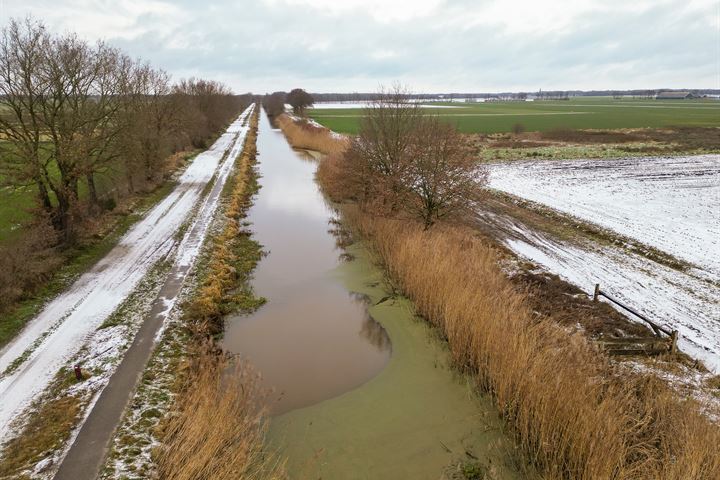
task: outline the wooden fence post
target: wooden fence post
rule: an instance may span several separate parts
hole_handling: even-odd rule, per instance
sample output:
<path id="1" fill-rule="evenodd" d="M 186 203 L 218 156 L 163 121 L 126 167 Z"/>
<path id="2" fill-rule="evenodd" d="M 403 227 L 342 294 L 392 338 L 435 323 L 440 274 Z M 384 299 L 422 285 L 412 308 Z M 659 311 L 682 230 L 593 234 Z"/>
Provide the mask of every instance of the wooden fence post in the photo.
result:
<path id="1" fill-rule="evenodd" d="M 595 285 L 593 300 L 595 302 L 597 302 L 600 294 L 600 285 L 599 283 Z"/>
<path id="2" fill-rule="evenodd" d="M 677 348 L 678 332 L 677 330 L 673 330 L 670 337 L 671 342 L 670 347 L 670 352 L 671 354 L 675 354 L 677 352 Z"/>

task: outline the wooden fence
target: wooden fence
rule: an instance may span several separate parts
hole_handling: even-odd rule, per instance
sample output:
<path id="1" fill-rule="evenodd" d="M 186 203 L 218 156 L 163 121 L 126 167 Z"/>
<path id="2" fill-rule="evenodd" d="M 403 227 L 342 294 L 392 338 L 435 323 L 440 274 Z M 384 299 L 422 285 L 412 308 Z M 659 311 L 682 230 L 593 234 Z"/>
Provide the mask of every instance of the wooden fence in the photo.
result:
<path id="1" fill-rule="evenodd" d="M 624 338 L 617 341 L 609 341 L 605 343 L 610 353 L 618 355 L 653 354 L 658 353 L 676 353 L 679 334 L 677 330 L 672 330 L 651 320 L 644 315 L 640 313 L 604 292 L 600 288 L 600 284 L 596 284 L 594 290 L 593 301 L 597 302 L 601 296 L 616 305 L 640 319 L 650 326 L 656 336 L 653 338 Z M 637 348 L 622 348 L 634 345 Z"/>

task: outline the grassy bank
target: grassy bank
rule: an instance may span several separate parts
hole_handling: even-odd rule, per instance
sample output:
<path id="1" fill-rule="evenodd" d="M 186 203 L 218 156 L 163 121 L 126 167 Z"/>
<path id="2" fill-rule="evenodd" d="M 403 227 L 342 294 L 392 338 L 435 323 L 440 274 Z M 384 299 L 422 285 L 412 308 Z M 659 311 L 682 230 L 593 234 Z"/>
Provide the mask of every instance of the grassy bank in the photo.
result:
<path id="1" fill-rule="evenodd" d="M 651 375 L 631 374 L 611 363 L 608 358 L 580 334 L 571 334 L 551 320 L 537 315 L 531 309 L 526 293 L 516 289 L 501 270 L 496 250 L 473 231 L 461 227 L 444 225 L 425 231 L 414 222 L 370 216 L 351 203 L 342 206 L 345 221 L 371 245 L 377 257 L 399 288 L 413 301 L 418 313 L 435 326 L 447 340 L 455 366 L 475 376 L 478 388 L 490 393 L 528 462 L 548 478 L 585 479 L 610 478 L 656 479 L 715 478 L 720 476 L 720 458 L 714 448 L 720 440 L 720 430 L 700 413 L 700 405 L 693 401 L 679 398 L 665 383 Z M 333 167 L 334 154 L 321 161 L 317 178 L 325 188 L 343 180 L 335 178 L 341 170 Z"/>
<path id="2" fill-rule="evenodd" d="M 255 169 L 257 122 L 257 111 L 251 119 L 251 127 L 231 178 L 224 189 L 222 206 L 213 226 L 214 235 L 207 240 L 197 266 L 194 286 L 184 295 L 183 316 L 171 320 L 145 372 L 140 386 L 111 446 L 111 452 L 101 478 L 147 478 L 150 474 L 165 478 L 209 479 L 282 478 L 282 462 L 264 447 L 265 413 L 256 375 L 247 365 L 220 353 L 213 339 L 222 332 L 222 317 L 229 311 L 252 311 L 265 300 L 254 295 L 249 283 L 252 271 L 262 255 L 261 246 L 251 238 L 243 219 L 258 187 Z"/>

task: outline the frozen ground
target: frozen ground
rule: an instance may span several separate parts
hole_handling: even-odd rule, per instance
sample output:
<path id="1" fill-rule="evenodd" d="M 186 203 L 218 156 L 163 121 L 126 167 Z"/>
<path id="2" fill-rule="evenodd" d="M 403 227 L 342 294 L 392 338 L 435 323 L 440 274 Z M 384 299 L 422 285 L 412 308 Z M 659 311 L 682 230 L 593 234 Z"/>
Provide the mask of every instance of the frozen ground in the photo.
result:
<path id="1" fill-rule="evenodd" d="M 656 248 L 695 265 L 706 271 L 715 282 L 720 281 L 720 155 L 665 158 L 629 158 L 623 159 L 519 162 L 492 166 L 490 180 L 491 187 L 540 203 L 610 229 Z"/>
<path id="2" fill-rule="evenodd" d="M 600 283 L 605 291 L 628 303 L 648 316 L 679 331 L 681 348 L 692 356 L 702 359 L 710 369 L 720 373 L 720 221 L 720 155 L 681 158 L 650 158 L 557 162 L 549 161 L 497 165 L 492 168 L 490 183 L 492 187 L 535 201 L 603 226 L 669 253 L 696 266 L 683 272 L 664 266 L 621 247 L 602 247 L 589 241 L 569 244 L 530 230 L 516 220 L 489 214 L 481 214 L 484 220 L 498 224 L 506 234 L 505 242 L 511 249 L 590 293 L 595 283 Z"/>
<path id="3" fill-rule="evenodd" d="M 0 444 L 11 432 L 11 424 L 48 385 L 59 369 L 67 364 L 94 335 L 97 329 L 132 292 L 151 267 L 171 251 L 178 241 L 176 233 L 197 205 L 205 187 L 214 175 L 226 176 L 232 159 L 221 164 L 221 160 L 229 153 L 237 154 L 242 145 L 245 129 L 242 124 L 249 113 L 249 108 L 217 141 L 209 150 L 199 155 L 180 178 L 178 186 L 123 237 L 115 248 L 88 272 L 79 278 L 69 290 L 50 302 L 40 314 L 28 324 L 18 337 L 0 351 Z M 178 263 L 188 263 L 199 247 L 202 238 L 186 240 L 188 247 L 179 252 Z M 206 230 L 204 225 L 200 230 L 204 237 Z"/>

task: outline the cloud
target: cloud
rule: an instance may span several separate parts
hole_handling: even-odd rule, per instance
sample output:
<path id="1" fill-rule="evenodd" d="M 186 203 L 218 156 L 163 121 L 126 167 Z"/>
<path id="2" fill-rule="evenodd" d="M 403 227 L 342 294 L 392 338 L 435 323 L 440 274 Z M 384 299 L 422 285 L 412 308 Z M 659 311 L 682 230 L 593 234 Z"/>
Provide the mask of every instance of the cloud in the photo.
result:
<path id="1" fill-rule="evenodd" d="M 236 91 L 264 92 L 301 86 L 316 91 L 370 91 L 397 79 L 422 92 L 560 89 L 689 87 L 694 88 L 720 88 L 720 14 L 715 0 L 617 0 L 595 1 L 526 0 L 511 2 L 496 0 L 242 0 L 218 0 L 200 3 L 189 0 L 5 0 L 3 19 L 31 14 L 57 31 L 74 31 L 91 40 L 102 38 L 171 72 L 175 77 L 195 75 L 227 81 Z"/>

